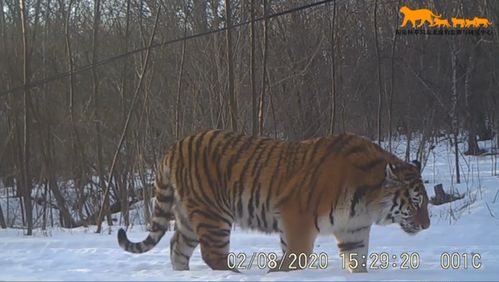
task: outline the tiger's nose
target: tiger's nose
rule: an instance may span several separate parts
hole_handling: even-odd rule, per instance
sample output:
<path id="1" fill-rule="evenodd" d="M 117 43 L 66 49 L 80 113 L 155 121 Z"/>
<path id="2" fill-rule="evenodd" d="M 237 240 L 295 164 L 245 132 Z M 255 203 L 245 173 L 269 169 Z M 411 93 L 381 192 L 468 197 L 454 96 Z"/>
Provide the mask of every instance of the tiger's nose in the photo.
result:
<path id="1" fill-rule="evenodd" d="M 430 225 L 430 221 L 426 221 L 428 222 L 423 222 L 425 223 L 421 224 L 421 228 L 424 229 L 428 229 Z"/>

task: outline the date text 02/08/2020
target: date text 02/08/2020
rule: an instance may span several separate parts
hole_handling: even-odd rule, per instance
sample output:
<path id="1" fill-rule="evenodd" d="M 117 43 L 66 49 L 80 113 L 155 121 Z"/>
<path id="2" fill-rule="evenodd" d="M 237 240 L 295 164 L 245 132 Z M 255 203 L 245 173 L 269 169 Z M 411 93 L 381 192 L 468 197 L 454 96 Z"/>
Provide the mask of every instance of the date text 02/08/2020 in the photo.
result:
<path id="1" fill-rule="evenodd" d="M 377 253 L 373 252 L 366 256 L 355 253 L 344 254 L 340 254 L 339 268 L 346 269 L 349 264 L 353 268 L 360 266 L 372 270 L 383 269 L 399 269 L 404 270 L 415 269 L 419 269 L 421 264 L 421 258 L 418 252 L 403 252 L 399 254 L 391 254 L 387 252 L 383 252 Z M 253 268 L 262 269 L 279 270 L 283 268 L 281 256 L 273 252 L 268 253 L 262 252 L 256 252 L 251 254 L 241 253 L 229 253 L 227 259 L 227 264 L 230 270 L 249 270 Z M 482 265 L 480 253 L 472 252 L 443 252 L 440 256 L 440 266 L 443 270 L 456 269 L 480 269 Z M 286 270 L 303 269 L 325 269 L 333 267 L 326 252 L 307 254 L 303 253 L 297 254 L 285 254 L 289 263 Z"/>

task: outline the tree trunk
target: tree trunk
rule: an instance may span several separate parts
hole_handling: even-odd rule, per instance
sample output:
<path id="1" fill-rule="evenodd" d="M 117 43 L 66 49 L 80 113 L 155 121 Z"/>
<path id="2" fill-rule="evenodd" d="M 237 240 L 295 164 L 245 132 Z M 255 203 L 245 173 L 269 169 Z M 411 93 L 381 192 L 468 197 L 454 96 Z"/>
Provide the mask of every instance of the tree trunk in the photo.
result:
<path id="1" fill-rule="evenodd" d="M 93 114 L 92 119 L 95 126 L 96 142 L 95 147 L 97 151 L 97 171 L 99 178 L 99 188 L 102 189 L 102 182 L 103 178 L 102 171 L 102 153 L 101 146 L 100 129 L 99 116 L 100 116 L 98 96 L 98 84 L 96 70 L 96 63 L 98 35 L 98 31 L 100 16 L 100 0 L 95 0 L 94 3 L 93 27 L 92 46 L 92 55 L 91 61 L 92 67 L 91 71 L 92 79 L 92 92 L 93 110 Z"/>
<path id="2" fill-rule="evenodd" d="M 451 69 L 452 73 L 451 90 L 451 109 L 450 113 L 451 121 L 451 131 L 453 135 L 453 138 L 455 157 L 456 183 L 460 183 L 459 155 L 458 140 L 459 129 L 458 128 L 458 115 L 457 108 L 458 104 L 457 81 L 457 52 L 456 47 L 453 41 L 451 52 Z"/>
<path id="3" fill-rule="evenodd" d="M 476 136 L 476 132 L 474 128 L 469 128 L 468 131 L 467 145 L 468 149 L 467 150 L 464 154 L 467 155 L 471 155 L 476 156 L 481 154 L 481 150 L 480 150 Z"/>
<path id="4" fill-rule="evenodd" d="M 48 122 L 43 123 L 42 119 L 39 108 L 33 108 L 33 121 L 40 125 L 35 128 L 35 130 L 38 134 L 39 151 L 41 155 L 41 160 L 43 168 L 42 171 L 42 177 L 46 179 L 44 184 L 48 185 L 56 197 L 56 201 L 59 212 L 60 222 L 62 227 L 69 228 L 73 227 L 73 221 L 65 200 L 58 187 L 57 178 L 54 162 L 55 155 L 53 134 L 50 123 Z M 50 115 L 50 111 L 46 110 L 47 115 Z"/>
<path id="5" fill-rule="evenodd" d="M 83 153 L 83 146 L 81 146 L 81 141 L 76 126 L 74 108 L 74 97 L 75 87 L 73 71 L 74 69 L 73 55 L 72 50 L 70 32 L 70 26 L 71 12 L 73 8 L 73 1 L 71 0 L 68 4 L 67 10 L 62 7 L 63 18 L 65 19 L 65 41 L 67 64 L 69 75 L 69 94 L 68 109 L 70 126 L 71 152 L 72 150 L 71 163 L 71 169 L 76 192 L 78 193 L 77 198 L 77 211 L 80 217 L 83 218 L 83 208 L 85 199 L 84 194 L 84 189 L 81 184 L 84 173 L 82 165 L 84 163 L 82 155 Z M 63 214 L 66 222 L 69 222 L 65 215 Z"/>
<path id="6" fill-rule="evenodd" d="M 234 74 L 232 48 L 232 31 L 231 0 L 225 0 L 226 26 L 226 46 L 227 50 L 226 54 L 227 56 L 228 78 L 228 89 L 229 105 L 230 119 L 231 129 L 236 132 L 238 128 L 237 121 L 237 103 L 234 90 Z"/>
<path id="7" fill-rule="evenodd" d="M 330 121 L 329 130 L 328 134 L 333 136 L 335 127 L 336 119 L 336 92 L 335 63 L 335 32 L 336 4 L 335 0 L 332 5 L 333 5 L 332 11 L 332 15 L 330 18 L 331 40 L 330 48 L 331 56 L 330 68 L 331 76 L 331 114 Z"/>
<path id="8" fill-rule="evenodd" d="M 374 5 L 374 31 L 375 45 L 377 64 L 378 91 L 378 101 L 377 124 L 377 132 L 378 144 L 381 144 L 382 136 L 382 126 L 381 122 L 382 118 L 381 116 L 382 112 L 382 88 L 383 90 L 382 79 L 381 66 L 379 48 L 378 35 L 377 16 L 378 0 L 375 0 Z"/>
<path id="9" fill-rule="evenodd" d="M 259 124 L 258 135 L 263 135 L 264 117 L 264 107 L 266 86 L 267 66 L 267 60 L 268 38 L 268 5 L 267 0 L 263 0 L 264 17 L 263 22 L 263 48 L 262 71 L 262 81 L 261 94 L 259 100 L 259 115 L 258 113 Z"/>
<path id="10" fill-rule="evenodd" d="M 409 162 L 411 157 L 410 156 L 411 143 L 412 135 L 412 130 L 407 127 L 407 134 L 406 132 L 407 141 L 405 153 L 405 158 L 403 159 L 407 162 Z"/>
<path id="11" fill-rule="evenodd" d="M 129 195 L 128 192 L 128 185 L 127 181 L 128 173 L 132 171 L 132 170 L 128 164 L 127 168 L 123 174 L 123 181 L 121 187 L 121 212 L 124 219 L 124 225 L 128 227 L 129 225 L 129 211 L 127 203 Z M 121 81 L 121 88 L 122 110 L 122 118 L 124 123 L 126 119 L 126 96 L 127 91 L 128 61 L 129 60 L 125 59 L 123 65 Z M 131 0 L 127 0 L 125 33 L 124 53 L 127 53 L 129 48 L 130 26 Z M 131 163 L 132 153 L 128 152 L 129 156 L 129 160 L 126 164 Z M 126 143 L 126 139 L 124 142 Z"/>
<path id="12" fill-rule="evenodd" d="M 464 82 L 465 108 L 466 121 L 465 121 L 468 132 L 468 136 L 467 141 L 468 147 L 465 153 L 467 155 L 480 155 L 481 151 L 478 145 L 477 136 L 477 128 L 474 117 L 476 115 L 473 111 L 472 106 L 472 99 L 473 94 L 470 89 L 471 79 L 471 75 L 473 70 L 474 58 L 474 50 L 471 50 L 468 59 L 466 67 Z"/>
<path id="13" fill-rule="evenodd" d="M 182 122 L 181 120 L 182 116 L 181 97 L 182 80 L 183 80 L 184 65 L 186 48 L 187 40 L 185 39 L 182 42 L 181 60 L 177 85 L 176 107 L 175 114 L 176 119 L 175 122 L 175 137 L 178 141 L 181 135 L 180 131 Z M 188 16 L 189 13 L 187 5 L 184 5 L 184 12 L 185 16 L 184 19 L 184 30 L 183 35 L 186 39 L 187 34 Z"/>
<path id="14" fill-rule="evenodd" d="M 390 64 L 391 69 L 390 74 L 391 74 L 390 83 L 390 90 L 388 98 L 388 113 L 387 111 L 388 117 L 388 148 L 389 152 L 392 152 L 393 124 L 393 112 L 394 88 L 394 62 L 395 56 L 394 56 L 396 48 L 397 40 L 398 39 L 397 32 L 394 32 L 392 41 L 391 56 L 391 66 Z M 395 22 L 395 27 L 399 20 L 399 13 L 396 13 Z M 400 7 L 400 0 L 397 0 L 396 8 Z"/>
<path id="15" fill-rule="evenodd" d="M 2 229 L 6 229 L 7 227 L 4 217 L 3 212 L 1 205 L 0 206 L 0 226 Z"/>
<path id="16" fill-rule="evenodd" d="M 140 74 L 139 79 L 133 98 L 132 102 L 125 121 L 124 127 L 121 133 L 119 142 L 115 151 L 109 172 L 109 176 L 108 179 L 113 179 L 114 170 L 119 154 L 122 149 L 124 142 L 130 123 L 131 117 L 136 105 L 138 98 L 144 79 L 148 66 L 151 47 L 153 43 L 157 28 L 161 11 L 161 4 L 158 9 L 153 29 L 146 52 L 142 70 Z M 108 207 L 109 201 L 103 201 L 97 218 L 97 228 L 96 233 L 100 233 L 102 228 L 102 222 L 105 212 L 108 211 Z M 110 186 L 110 181 L 109 181 L 105 190 L 104 198 L 109 200 Z"/>
<path id="17" fill-rule="evenodd" d="M 30 92 L 28 85 L 30 80 L 28 51 L 27 32 L 28 32 L 27 13 L 25 0 L 20 0 L 20 10 L 22 34 L 23 60 L 23 72 L 24 94 L 23 98 L 24 118 L 24 134 L 23 151 L 24 189 L 23 196 L 27 227 L 27 235 L 32 235 L 33 222 L 32 215 L 32 209 L 31 194 L 32 188 L 30 166 L 30 124 L 31 120 L 30 113 L 30 107 L 31 101 Z"/>
<path id="18" fill-rule="evenodd" d="M 7 42 L 6 38 L 6 25 L 4 9 L 0 9 L 0 38 L 2 38 L 2 46 L 1 44 L 2 49 L 4 49 Z M 2 0 L 0 0 L 0 7 L 4 7 L 4 1 Z"/>
<path id="19" fill-rule="evenodd" d="M 8 50 L 6 47 L 7 42 L 6 31 L 6 23 L 4 9 L 0 8 L 0 47 L 1 53 L 0 51 L 0 56 L 3 56 L 4 59 L 8 58 Z M 9 122 L 10 118 L 10 114 L 7 118 L 7 123 L 9 128 L 9 132 L 11 132 L 5 141 L 6 143 L 6 147 L 7 149 L 7 144 L 11 143 L 14 139 L 14 127 L 11 127 Z M 5 7 L 4 6 L 4 1 L 0 0 L 0 7 Z M 2 86 L 9 90 L 9 85 Z M 9 104 L 13 105 L 6 99 L 7 100 L 6 105 Z M 0 152 L 0 156 L 3 160 L 2 152 Z M 8 204 L 9 199 L 7 197 L 7 206 Z M 3 75 L 1 71 L 0 72 L 0 76 L 2 76 Z M 7 217 L 9 211 L 7 209 Z M 15 100 L 13 99 L 11 98 L 11 100 Z"/>
<path id="20" fill-rule="evenodd" d="M 193 26 L 195 27 L 194 32 L 197 33 L 202 33 L 207 32 L 209 27 L 208 24 L 208 20 L 207 9 L 208 1 L 192 1 L 192 18 Z M 189 1 L 184 1 L 186 2 L 186 6 Z"/>
<path id="21" fill-rule="evenodd" d="M 254 22 L 255 18 L 254 3 L 255 0 L 250 0 L 250 16 L 251 20 L 250 25 L 250 43 L 251 47 L 250 54 L 250 77 L 252 104 L 252 135 L 257 137 L 258 133 L 258 127 L 257 104 L 256 84 L 255 75 L 255 31 Z"/>
<path id="22" fill-rule="evenodd" d="M 93 33 L 92 40 L 92 70 L 91 68 L 92 78 L 93 117 L 95 126 L 97 158 L 97 171 L 99 179 L 99 194 L 101 191 L 105 191 L 106 183 L 104 178 L 103 155 L 102 146 L 101 131 L 100 127 L 101 119 L 100 115 L 101 111 L 100 106 L 98 89 L 99 83 L 97 76 L 96 66 L 97 58 L 97 53 L 98 31 L 100 24 L 100 6 L 101 0 L 95 0 L 94 5 Z M 109 198 L 104 197 L 102 201 L 106 203 L 104 205 L 106 208 L 109 204 Z M 108 225 L 112 225 L 112 219 L 108 215 Z M 112 181 L 109 178 L 108 181 Z"/>

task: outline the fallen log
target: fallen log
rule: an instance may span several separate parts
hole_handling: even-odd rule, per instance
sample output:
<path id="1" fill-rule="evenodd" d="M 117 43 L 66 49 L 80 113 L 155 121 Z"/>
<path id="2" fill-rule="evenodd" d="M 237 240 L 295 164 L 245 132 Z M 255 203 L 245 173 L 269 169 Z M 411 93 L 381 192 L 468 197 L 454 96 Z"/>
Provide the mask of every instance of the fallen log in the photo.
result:
<path id="1" fill-rule="evenodd" d="M 96 222 L 98 215 L 99 211 L 98 211 L 93 214 L 89 215 L 85 220 L 82 220 L 78 221 L 74 227 L 87 226 L 91 224 L 96 224 Z M 116 201 L 116 202 L 111 205 L 110 204 L 109 210 L 110 208 L 110 213 L 113 214 L 121 211 L 122 210 L 120 201 Z M 131 206 L 139 201 L 136 197 L 128 202 L 128 206 L 130 207 Z"/>
<path id="2" fill-rule="evenodd" d="M 447 193 L 443 190 L 443 186 L 442 184 L 438 184 L 434 186 L 435 196 L 431 197 L 430 202 L 431 204 L 436 205 L 440 205 L 454 201 L 459 200 L 464 198 L 464 195 L 460 195 L 459 193 L 455 193 L 451 194 Z"/>

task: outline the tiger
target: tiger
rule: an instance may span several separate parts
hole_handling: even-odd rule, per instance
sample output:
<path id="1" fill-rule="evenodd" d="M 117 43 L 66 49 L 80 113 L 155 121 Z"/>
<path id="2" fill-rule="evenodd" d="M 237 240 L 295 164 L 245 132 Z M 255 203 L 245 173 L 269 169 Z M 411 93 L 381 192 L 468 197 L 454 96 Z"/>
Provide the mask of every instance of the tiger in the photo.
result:
<path id="1" fill-rule="evenodd" d="M 479 27 L 476 24 L 474 19 L 465 19 L 465 27 L 468 28 L 474 28 Z"/>
<path id="2" fill-rule="evenodd" d="M 453 25 L 454 28 L 460 27 L 462 28 L 466 26 L 466 21 L 465 19 L 455 18 L 453 17 L 451 18 Z"/>
<path id="3" fill-rule="evenodd" d="M 428 198 L 420 173 L 421 166 L 419 162 L 404 162 L 364 137 L 349 133 L 317 138 L 306 141 L 286 141 L 262 137 L 253 137 L 222 130 L 208 130 L 187 137 L 179 141 L 168 150 L 158 167 L 155 180 L 155 202 L 149 235 L 141 242 L 136 243 L 129 240 L 123 228 L 119 230 L 117 236 L 119 247 L 134 254 L 150 251 L 162 238 L 169 224 L 169 214 L 174 213 L 176 228 L 170 240 L 170 256 L 173 270 L 189 270 L 189 262 L 195 248 L 200 244 L 201 258 L 212 270 L 234 270 L 228 264 L 231 231 L 234 224 L 246 229 L 257 230 L 267 234 L 276 233 L 280 235 L 280 244 L 283 254 L 278 263 L 279 267 L 269 271 L 290 271 L 292 254 L 312 254 L 315 240 L 319 234 L 334 234 L 340 255 L 347 259 L 356 254 L 358 264 L 348 260 L 347 264 L 349 272 L 365 272 L 371 226 L 397 223 L 407 234 L 414 234 L 429 227 Z"/>
<path id="4" fill-rule="evenodd" d="M 434 25 L 433 18 L 440 18 L 441 16 L 442 15 L 437 15 L 432 12 L 431 10 L 427 9 L 417 9 L 413 10 L 406 6 L 404 6 L 399 9 L 399 12 L 403 14 L 404 18 L 402 23 L 399 27 L 405 27 L 409 21 L 412 25 L 415 28 L 419 28 L 423 26 L 425 22 L 428 22 L 430 26 Z M 415 26 L 417 21 L 420 21 L 419 25 Z"/>
<path id="5" fill-rule="evenodd" d="M 434 18 L 434 23 L 429 27 L 436 27 L 434 26 L 441 28 L 443 27 L 450 28 L 451 26 L 448 20 L 446 19 L 444 19 Z"/>
<path id="6" fill-rule="evenodd" d="M 482 27 L 480 26 L 489 27 L 492 23 L 486 18 L 482 18 L 474 17 L 473 21 L 475 25 L 475 27 Z"/>

